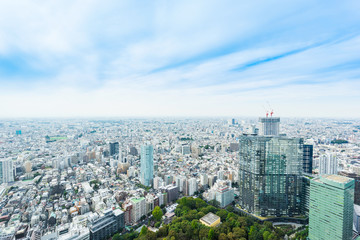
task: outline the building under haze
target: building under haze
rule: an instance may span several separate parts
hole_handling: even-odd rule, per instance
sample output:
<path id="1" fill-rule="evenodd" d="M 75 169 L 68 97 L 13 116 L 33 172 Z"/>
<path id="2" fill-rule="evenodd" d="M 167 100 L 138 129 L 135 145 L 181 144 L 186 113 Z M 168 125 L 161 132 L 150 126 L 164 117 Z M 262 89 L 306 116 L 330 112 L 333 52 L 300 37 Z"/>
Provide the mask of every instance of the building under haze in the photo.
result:
<path id="1" fill-rule="evenodd" d="M 310 186 L 310 198 L 309 221 L 309 240 L 351 240 L 353 233 L 354 189 L 354 180 L 343 176 L 335 175 L 322 175 L 322 176 L 312 179 Z"/>
<path id="2" fill-rule="evenodd" d="M 260 129 L 260 135 L 267 136 L 278 136 L 279 134 L 280 117 L 262 117 L 258 119 L 261 124 Z"/>
<path id="3" fill-rule="evenodd" d="M 319 175 L 326 174 L 337 174 L 338 166 L 338 162 L 337 158 L 336 153 L 327 153 L 320 155 L 319 162 Z"/>
<path id="4" fill-rule="evenodd" d="M 245 210 L 253 214 L 260 216 L 292 216 L 301 214 L 301 201 L 303 161 L 303 139 L 299 138 L 292 138 L 269 136 L 244 135 L 240 137 L 240 158 L 239 181 L 239 204 Z"/>
<path id="5" fill-rule="evenodd" d="M 119 153 L 119 143 L 117 142 L 111 142 L 113 143 L 109 143 L 109 150 L 110 156 L 118 155 Z"/>
<path id="6" fill-rule="evenodd" d="M 151 145 L 143 145 L 141 148 L 141 160 L 140 165 L 141 163 L 140 170 L 140 180 L 143 185 L 147 186 L 151 186 L 153 183 L 154 168 L 153 157 L 153 146 Z"/>
<path id="7" fill-rule="evenodd" d="M 14 180 L 14 172 L 13 163 L 12 159 L 3 159 L 1 160 L 0 161 L 0 184 L 5 183 L 13 182 Z"/>

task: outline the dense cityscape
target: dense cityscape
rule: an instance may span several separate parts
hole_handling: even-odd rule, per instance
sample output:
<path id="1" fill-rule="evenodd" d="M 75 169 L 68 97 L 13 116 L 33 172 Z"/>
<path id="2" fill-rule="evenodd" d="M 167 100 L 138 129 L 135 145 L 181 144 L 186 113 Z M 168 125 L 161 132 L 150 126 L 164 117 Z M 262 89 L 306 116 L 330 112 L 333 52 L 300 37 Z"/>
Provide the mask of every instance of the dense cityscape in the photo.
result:
<path id="1" fill-rule="evenodd" d="M 211 118 L 184 118 L 81 120 L 72 119 L 2 120 L 0 124 L 0 240 L 21 239 L 43 240 L 54 239 L 88 239 L 93 240 L 112 239 L 241 239 L 240 235 L 236 237 L 217 231 L 228 221 L 222 215 L 225 211 L 252 222 L 243 235 L 244 239 L 306 239 L 356 239 L 360 229 L 360 176 L 360 120 L 322 119 L 281 119 L 270 114 L 260 118 L 235 118 L 231 119 Z M 182 198 L 201 199 L 201 204 L 212 206 L 208 211 L 199 212 L 194 221 L 207 227 L 196 236 L 168 235 L 163 231 L 189 213 Z M 270 225 L 258 235 L 249 229 L 254 223 Z"/>
<path id="2" fill-rule="evenodd" d="M 266 0 L 245 1 L 231 0 L 183 0 L 179 1 L 99 0 L 0 0 L 0 240 L 360 240 L 360 1 Z"/>

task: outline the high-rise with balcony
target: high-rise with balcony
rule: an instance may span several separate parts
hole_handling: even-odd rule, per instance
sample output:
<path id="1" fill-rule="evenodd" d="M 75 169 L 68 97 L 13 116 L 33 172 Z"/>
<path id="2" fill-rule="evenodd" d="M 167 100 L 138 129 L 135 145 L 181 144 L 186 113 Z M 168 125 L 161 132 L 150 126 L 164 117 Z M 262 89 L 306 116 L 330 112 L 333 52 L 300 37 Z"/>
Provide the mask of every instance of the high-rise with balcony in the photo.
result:
<path id="1" fill-rule="evenodd" d="M 13 163 L 12 159 L 3 159 L 1 160 L 0 161 L 0 184 L 5 183 L 13 182 L 14 180 L 14 172 Z"/>
<path id="2" fill-rule="evenodd" d="M 141 163 L 140 170 L 140 180 L 143 185 L 147 186 L 151 186 L 153 183 L 153 174 L 154 170 L 153 157 L 153 146 L 151 145 L 143 145 L 141 148 L 141 158 L 140 165 Z"/>
<path id="3" fill-rule="evenodd" d="M 353 208 L 354 196 L 354 180 L 347 177 L 336 175 L 322 175 L 322 176 L 312 179 L 310 185 L 310 196 L 309 219 L 309 240 L 352 240 L 353 220 L 353 214 L 354 206 Z"/>

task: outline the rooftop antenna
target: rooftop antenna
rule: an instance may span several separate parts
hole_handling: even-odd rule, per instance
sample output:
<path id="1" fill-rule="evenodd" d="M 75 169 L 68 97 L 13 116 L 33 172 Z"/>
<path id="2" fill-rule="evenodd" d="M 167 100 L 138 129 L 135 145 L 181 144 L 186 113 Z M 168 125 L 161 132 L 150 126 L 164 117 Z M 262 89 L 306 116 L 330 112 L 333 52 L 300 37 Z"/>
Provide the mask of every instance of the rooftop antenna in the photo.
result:
<path id="1" fill-rule="evenodd" d="M 268 117 L 269 113 L 269 111 L 265 108 L 264 104 L 263 107 L 266 113 L 266 117 Z"/>
<path id="2" fill-rule="evenodd" d="M 270 113 L 270 117 L 272 117 L 274 113 L 274 112 L 268 101 L 267 102 L 267 103 L 269 107 L 270 110 L 271 108 Z"/>

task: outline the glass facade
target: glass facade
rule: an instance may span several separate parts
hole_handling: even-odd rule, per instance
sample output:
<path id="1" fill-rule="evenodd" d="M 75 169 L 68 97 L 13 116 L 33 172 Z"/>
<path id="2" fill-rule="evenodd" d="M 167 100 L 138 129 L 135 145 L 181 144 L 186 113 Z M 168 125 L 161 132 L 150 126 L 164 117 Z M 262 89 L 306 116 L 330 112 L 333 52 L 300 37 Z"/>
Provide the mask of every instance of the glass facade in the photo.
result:
<path id="1" fill-rule="evenodd" d="M 245 210 L 253 214 L 260 216 L 280 216 L 284 215 L 288 216 L 301 215 L 301 209 L 302 176 L 303 164 L 303 140 L 300 138 L 272 137 L 252 135 L 244 135 L 240 137 L 240 150 L 239 189 L 240 193 L 239 202 L 240 206 Z"/>
<path id="2" fill-rule="evenodd" d="M 303 165 L 303 169 L 304 173 L 312 174 L 313 156 L 313 145 L 304 145 L 304 150 Z"/>
<path id="3" fill-rule="evenodd" d="M 151 186 L 153 183 L 153 174 L 154 170 L 153 157 L 153 146 L 151 145 L 143 145 L 141 148 L 141 156 L 140 165 L 141 163 L 140 169 L 141 179 L 140 179 L 142 184 L 146 186 Z"/>
<path id="4" fill-rule="evenodd" d="M 352 240 L 353 218 L 354 186 L 354 180 L 349 178 L 337 175 L 324 175 L 317 178 L 312 179 L 310 185 L 310 198 L 309 221 L 309 240 Z"/>

